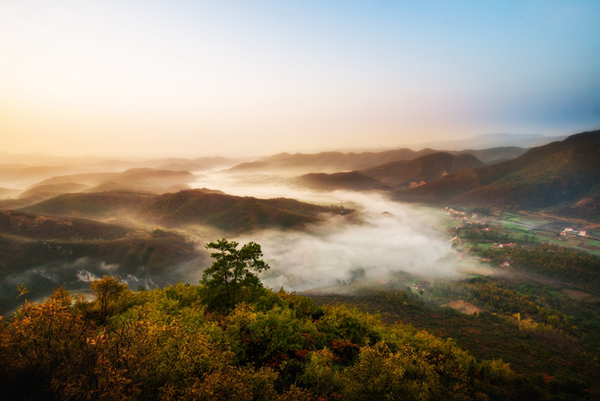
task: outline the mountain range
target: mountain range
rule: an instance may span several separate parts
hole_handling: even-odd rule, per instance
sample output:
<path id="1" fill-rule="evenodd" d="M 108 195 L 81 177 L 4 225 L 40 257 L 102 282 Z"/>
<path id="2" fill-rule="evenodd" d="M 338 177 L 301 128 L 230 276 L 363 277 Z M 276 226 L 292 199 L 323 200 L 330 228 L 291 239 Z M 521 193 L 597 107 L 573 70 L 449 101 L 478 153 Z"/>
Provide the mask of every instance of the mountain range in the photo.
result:
<path id="1" fill-rule="evenodd" d="M 571 136 L 564 140 L 531 149 L 515 159 L 488 166 L 466 169 L 419 187 L 396 191 L 392 195 L 394 199 L 413 202 L 469 206 L 480 205 L 535 209 L 551 207 L 563 204 L 573 204 L 587 197 L 595 186 L 600 183 L 600 129 Z"/>
<path id="2" fill-rule="evenodd" d="M 431 154 L 440 153 L 440 151 L 429 148 L 416 151 L 406 148 L 379 152 L 350 153 L 334 152 L 324 152 L 313 154 L 291 153 L 282 153 L 253 161 L 242 163 L 224 171 L 231 173 L 272 172 L 313 173 L 334 173 L 345 171 L 364 170 L 388 163 L 402 161 L 413 160 Z M 522 154 L 527 150 L 519 147 L 500 147 L 484 149 L 471 149 L 459 151 L 449 151 L 445 152 L 453 155 L 470 154 L 481 160 L 485 164 L 492 163 L 513 158 Z"/>
<path id="3" fill-rule="evenodd" d="M 412 146 L 416 148 L 432 148 L 450 150 L 481 149 L 499 147 L 515 147 L 528 148 L 540 146 L 557 141 L 564 140 L 567 136 L 546 136 L 538 134 L 520 134 L 498 133 L 488 133 L 474 136 L 466 139 L 428 142 Z"/>
<path id="4" fill-rule="evenodd" d="M 338 190 L 363 191 L 388 191 L 394 188 L 405 188 L 422 185 L 466 168 L 483 166 L 484 164 L 474 156 L 470 154 L 461 154 L 456 156 L 445 152 L 424 155 L 413 160 L 389 162 L 374 167 L 356 171 L 332 173 L 310 173 L 295 178 L 292 182 L 299 185 L 313 189 L 329 191 Z"/>

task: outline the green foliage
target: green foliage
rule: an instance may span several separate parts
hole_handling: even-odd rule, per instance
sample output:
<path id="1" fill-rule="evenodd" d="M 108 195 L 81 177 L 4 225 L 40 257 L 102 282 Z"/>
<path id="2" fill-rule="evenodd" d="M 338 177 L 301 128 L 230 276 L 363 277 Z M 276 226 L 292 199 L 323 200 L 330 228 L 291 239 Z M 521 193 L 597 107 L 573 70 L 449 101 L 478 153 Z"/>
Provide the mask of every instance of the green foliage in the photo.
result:
<path id="1" fill-rule="evenodd" d="M 451 342 L 403 325 L 388 326 L 378 317 L 341 306 L 318 307 L 313 301 L 297 295 L 263 289 L 260 296 L 238 303 L 224 315 L 217 310 L 207 311 L 203 296 L 204 287 L 179 284 L 162 289 L 132 293 L 117 278 L 106 277 L 91 284 L 97 298 L 91 302 L 60 289 L 47 301 L 39 305 L 27 304 L 0 329 L 0 392 L 8 399 L 71 399 L 210 400 L 276 400 L 363 399 L 367 398 L 436 400 L 440 399 L 469 400 L 484 399 L 491 388 L 509 396 L 515 376 L 503 362 L 478 362 Z M 239 251 L 234 243 L 220 242 L 221 260 L 231 263 L 259 259 L 259 248 L 250 245 L 238 259 L 229 257 Z M 250 266 L 239 264 L 242 272 Z"/>
<path id="2" fill-rule="evenodd" d="M 218 251 L 210 254 L 215 260 L 212 266 L 206 269 L 201 280 L 203 286 L 202 295 L 210 310 L 226 310 L 231 309 L 240 302 L 253 300 L 260 296 L 263 288 L 257 274 L 270 268 L 261 258 L 262 254 L 260 245 L 253 242 L 246 244 L 238 250 L 238 242 L 223 239 L 206 244 L 206 249 L 214 249 Z"/>
<path id="3" fill-rule="evenodd" d="M 127 294 L 126 292 L 128 287 L 127 284 L 121 283 L 120 284 L 119 277 L 114 277 L 106 276 L 100 280 L 94 280 L 89 287 L 92 293 L 96 298 L 96 309 L 99 314 L 99 321 L 103 323 L 107 317 L 113 315 L 118 309 L 122 300 Z"/>
<path id="4" fill-rule="evenodd" d="M 314 300 L 281 290 L 276 292 L 263 288 L 256 274 L 266 269 L 259 245 L 250 243 L 240 248 L 237 243 L 221 240 L 208 245 L 216 262 L 206 272 L 200 287 L 181 283 L 161 289 L 132 292 L 117 278 L 107 277 L 93 282 L 90 287 L 96 298 L 91 301 L 60 288 L 44 303 L 37 305 L 26 302 L 16 315 L 0 326 L 0 392 L 7 399 L 49 399 L 229 400 L 351 400 L 374 399 L 442 400 L 493 400 L 586 399 L 599 393 L 585 379 L 598 367 L 594 333 L 599 333 L 597 308 L 593 299 L 571 300 L 555 289 L 526 282 L 513 287 L 496 279 L 480 278 L 448 283 L 419 283 L 421 296 L 409 288 L 392 292 L 372 291 L 353 296 L 353 300 L 383 312 L 375 316 L 343 305 L 318 305 Z M 430 302 L 446 303 L 461 298 L 489 311 L 468 317 L 450 308 L 432 309 Z M 582 374 L 553 375 L 561 369 L 546 370 L 556 365 L 571 365 Z M 519 375 L 498 357 L 505 356 L 519 368 Z M 561 348 L 573 354 L 557 354 Z M 399 323 L 407 320 L 416 326 Z"/>
<path id="5" fill-rule="evenodd" d="M 518 269 L 527 269 L 556 278 L 571 281 L 589 288 L 596 290 L 600 289 L 600 258 L 571 249 L 551 244 L 542 244 L 537 246 L 532 250 L 517 247 L 513 248 L 495 249 L 486 250 L 482 251 L 482 256 L 489 258 L 495 263 L 500 264 L 507 260 L 510 260 L 510 265 Z"/>

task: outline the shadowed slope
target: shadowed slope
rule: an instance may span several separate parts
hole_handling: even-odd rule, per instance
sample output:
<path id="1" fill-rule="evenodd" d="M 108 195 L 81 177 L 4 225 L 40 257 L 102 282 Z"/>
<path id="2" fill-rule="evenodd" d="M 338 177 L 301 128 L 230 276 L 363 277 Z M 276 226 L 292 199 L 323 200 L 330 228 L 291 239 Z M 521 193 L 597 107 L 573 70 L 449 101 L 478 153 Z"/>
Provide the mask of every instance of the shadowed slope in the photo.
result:
<path id="1" fill-rule="evenodd" d="M 22 236 L 30 238 L 43 239 L 69 239 L 71 238 L 80 240 L 99 239 L 114 239 L 121 238 L 132 231 L 120 226 L 106 224 L 89 220 L 42 215 L 20 211 L 10 210 L 0 210 L 0 234 L 4 234 Z"/>
<path id="2" fill-rule="evenodd" d="M 330 174 L 320 173 L 311 173 L 296 178 L 295 182 L 309 188 L 321 190 L 350 190 L 354 191 L 377 190 L 390 190 L 391 188 L 375 178 L 369 177 L 356 171 L 344 172 Z"/>
<path id="3" fill-rule="evenodd" d="M 309 223 L 320 221 L 318 214 L 333 212 L 330 208 L 308 204 L 289 199 L 259 199 L 251 197 L 240 197 L 216 193 L 212 193 L 202 190 L 189 190 L 171 194 L 167 194 L 160 196 L 153 202 L 138 211 L 134 217 L 138 219 L 166 226 L 179 226 L 193 224 L 208 224 L 229 231 L 248 231 L 259 228 L 273 227 L 286 228 L 297 228 Z"/>
<path id="4" fill-rule="evenodd" d="M 502 205 L 531 208 L 549 207 L 562 202 L 572 202 L 586 195 L 594 185 L 600 183 L 600 130 L 574 135 L 561 142 L 556 142 L 530 150 L 518 158 L 482 168 L 467 169 L 420 187 L 396 192 L 394 198 L 400 200 L 428 203 L 446 203 L 462 205 Z"/>
<path id="5" fill-rule="evenodd" d="M 441 152 L 423 156 L 413 160 L 393 162 L 380 165 L 376 167 L 361 171 L 364 175 L 375 178 L 388 185 L 399 187 L 408 187 L 412 183 L 430 182 L 449 174 L 455 173 L 466 168 L 482 167 L 483 163 L 474 156 L 470 154 L 453 155 L 448 153 Z"/>
<path id="6" fill-rule="evenodd" d="M 153 201 L 157 195 L 147 193 L 131 191 L 113 191 L 109 192 L 85 193 L 65 194 L 35 204 L 25 208 L 22 210 L 55 215 L 74 216 L 79 216 L 89 218 L 105 218 L 131 214 Z"/>

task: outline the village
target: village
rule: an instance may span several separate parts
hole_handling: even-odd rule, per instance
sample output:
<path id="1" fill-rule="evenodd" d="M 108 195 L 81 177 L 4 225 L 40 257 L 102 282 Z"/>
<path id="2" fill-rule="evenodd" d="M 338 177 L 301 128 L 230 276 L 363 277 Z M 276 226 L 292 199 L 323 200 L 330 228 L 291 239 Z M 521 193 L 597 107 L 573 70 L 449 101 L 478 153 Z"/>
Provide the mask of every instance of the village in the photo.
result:
<path id="1" fill-rule="evenodd" d="M 446 227 L 453 235 L 452 241 L 454 247 L 461 249 L 498 249 L 509 248 L 517 246 L 532 249 L 543 243 L 552 243 L 600 256 L 600 234 L 585 228 L 578 229 L 575 225 L 568 224 L 569 222 L 547 216 L 541 216 L 533 213 L 481 210 L 476 209 L 472 210 L 444 207 L 441 211 L 447 216 Z M 490 262 L 482 258 L 481 262 Z"/>
<path id="2" fill-rule="evenodd" d="M 571 235 L 572 236 L 576 236 L 589 237 L 589 236 L 586 230 L 582 230 L 578 231 L 570 227 L 567 227 L 562 231 L 560 233 L 561 236 L 567 236 Z"/>

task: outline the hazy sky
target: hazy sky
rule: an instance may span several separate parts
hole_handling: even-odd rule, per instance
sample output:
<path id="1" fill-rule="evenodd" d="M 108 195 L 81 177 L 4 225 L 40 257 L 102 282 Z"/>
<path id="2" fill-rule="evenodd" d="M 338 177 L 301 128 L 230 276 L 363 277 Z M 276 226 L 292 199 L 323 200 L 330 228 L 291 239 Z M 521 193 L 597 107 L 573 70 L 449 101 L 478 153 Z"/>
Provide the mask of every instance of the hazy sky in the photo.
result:
<path id="1" fill-rule="evenodd" d="M 2 0 L 0 7 L 0 150 L 15 152 L 39 151 L 66 155 L 126 153 L 201 155 L 228 153 L 264 154 L 285 151 L 390 147 L 497 132 L 563 135 L 600 127 L 600 1 L 325 1 L 215 1 L 155 0 L 133 1 Z"/>

